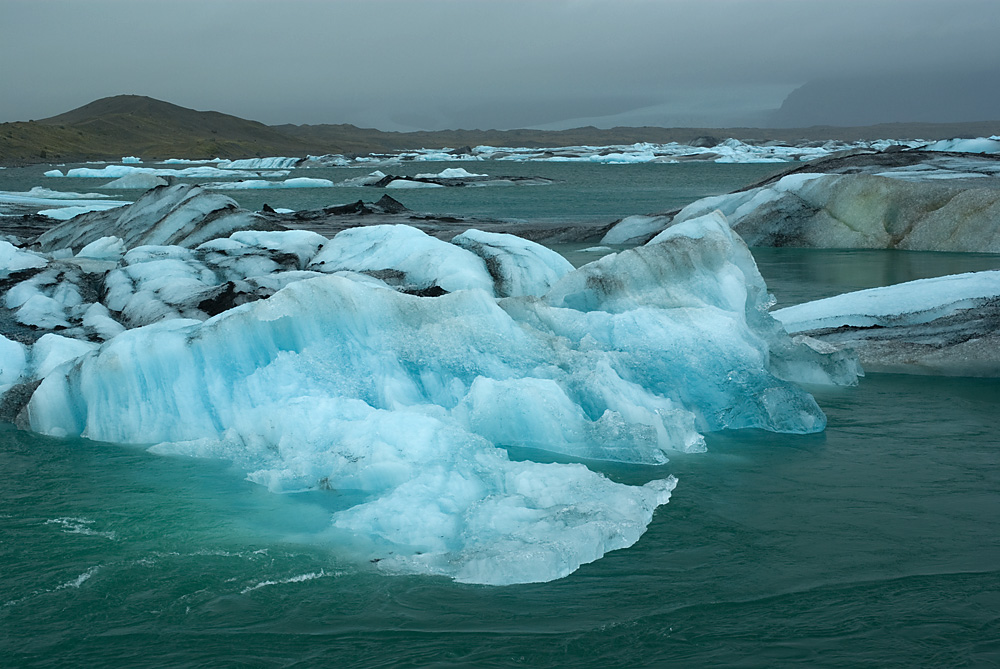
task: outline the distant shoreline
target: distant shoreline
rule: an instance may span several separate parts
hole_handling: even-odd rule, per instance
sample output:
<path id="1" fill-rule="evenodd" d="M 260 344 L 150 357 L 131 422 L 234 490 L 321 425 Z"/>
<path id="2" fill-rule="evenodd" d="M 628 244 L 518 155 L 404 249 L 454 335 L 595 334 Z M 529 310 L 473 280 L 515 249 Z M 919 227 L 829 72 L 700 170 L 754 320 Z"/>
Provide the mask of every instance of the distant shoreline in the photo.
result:
<path id="1" fill-rule="evenodd" d="M 267 125 L 222 113 L 196 111 L 143 96 L 118 96 L 95 101 L 78 109 L 48 119 L 0 124 L 0 165 L 13 166 L 95 160 L 117 160 L 129 155 L 152 161 L 179 157 L 197 159 L 340 154 L 352 156 L 420 149 L 458 148 L 485 145 L 504 147 L 553 148 L 582 145 L 605 146 L 645 142 L 663 144 L 674 142 L 697 145 L 733 138 L 750 143 L 775 142 L 793 144 L 834 140 L 849 142 L 884 139 L 929 141 L 956 138 L 988 137 L 1000 133 L 1000 121 L 953 123 L 896 123 L 857 127 L 816 126 L 807 128 L 690 128 L 622 127 L 607 129 L 588 127 L 558 131 L 529 130 L 461 130 L 390 132 L 347 125 Z"/>

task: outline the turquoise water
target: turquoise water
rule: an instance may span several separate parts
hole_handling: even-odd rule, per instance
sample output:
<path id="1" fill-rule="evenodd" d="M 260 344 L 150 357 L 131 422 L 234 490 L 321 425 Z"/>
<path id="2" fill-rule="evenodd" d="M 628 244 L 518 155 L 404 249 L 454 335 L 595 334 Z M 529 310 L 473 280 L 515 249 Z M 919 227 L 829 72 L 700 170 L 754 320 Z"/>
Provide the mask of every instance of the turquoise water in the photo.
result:
<path id="1" fill-rule="evenodd" d="M 349 549 L 310 542 L 328 516 L 326 493 L 276 495 L 243 480 L 223 462 L 154 456 L 137 447 L 46 438 L 0 426 L 0 658 L 4 666 L 505 667 L 509 666 L 984 667 L 1000 665 L 1000 493 L 999 380 L 872 374 L 854 389 L 811 388 L 830 420 L 825 433 L 800 437 L 747 431 L 708 435 L 709 453 L 676 456 L 662 468 L 589 463 L 613 479 L 635 484 L 672 474 L 680 479 L 670 503 L 659 509 L 643 539 L 553 583 L 500 587 L 468 586 L 433 577 L 387 576 L 352 558 Z M 829 251 L 759 250 L 760 268 L 783 304 L 891 280 L 997 266 L 996 256 Z M 608 182 L 627 173 L 608 165 Z M 548 187 L 524 188 L 542 196 Z"/>

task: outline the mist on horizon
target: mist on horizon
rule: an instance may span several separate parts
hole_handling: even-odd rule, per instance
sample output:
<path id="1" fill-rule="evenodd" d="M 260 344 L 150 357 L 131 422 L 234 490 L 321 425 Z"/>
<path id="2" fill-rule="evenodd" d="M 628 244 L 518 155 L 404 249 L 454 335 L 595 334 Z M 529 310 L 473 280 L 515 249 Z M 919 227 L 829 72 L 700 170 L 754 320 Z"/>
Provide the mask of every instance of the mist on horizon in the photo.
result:
<path id="1" fill-rule="evenodd" d="M 992 0 L 813 0 L 607 1 L 436 0 L 320 3 L 306 0 L 278 3 L 259 0 L 153 1 L 96 0 L 92 2 L 8 0 L 0 5 L 0 22 L 8 28 L 0 45 L 1 122 L 54 116 L 99 98 L 121 94 L 145 95 L 199 110 L 214 110 L 271 124 L 344 123 L 387 130 L 490 129 L 634 125 L 686 126 L 851 125 L 898 121 L 976 121 L 1000 118 L 996 73 L 983 73 L 984 64 L 1000 63 L 1000 43 L 993 34 L 1000 21 L 1000 4 Z"/>

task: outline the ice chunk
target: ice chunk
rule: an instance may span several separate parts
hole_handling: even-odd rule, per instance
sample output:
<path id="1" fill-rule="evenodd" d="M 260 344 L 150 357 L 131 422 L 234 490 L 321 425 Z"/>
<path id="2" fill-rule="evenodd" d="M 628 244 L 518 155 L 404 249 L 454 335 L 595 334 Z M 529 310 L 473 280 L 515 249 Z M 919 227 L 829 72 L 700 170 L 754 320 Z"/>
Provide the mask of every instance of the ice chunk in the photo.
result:
<path id="1" fill-rule="evenodd" d="M 380 171 L 375 171 L 366 176 L 350 178 L 346 179 L 338 184 L 340 186 L 349 186 L 353 187 L 370 186 L 384 179 L 387 175 Z"/>
<path id="2" fill-rule="evenodd" d="M 147 244 L 159 245 L 168 244 L 195 246 L 209 239 L 227 236 L 236 230 L 267 229 L 274 227 L 260 216 L 240 209 L 234 200 L 222 195 L 209 193 L 196 186 L 177 185 L 154 188 L 146 193 L 131 205 L 110 211 L 93 213 L 66 222 L 42 234 L 37 240 L 43 250 L 66 248 L 80 249 L 90 243 L 106 236 L 120 237 L 129 248 Z"/>
<path id="3" fill-rule="evenodd" d="M 29 251 L 23 250 L 15 246 L 8 241 L 0 240 L 0 278 L 5 278 L 13 272 L 46 266 L 47 260 L 39 254 Z"/>
<path id="4" fill-rule="evenodd" d="M 1000 153 L 1000 137 L 995 136 L 988 138 L 964 139 L 959 138 L 948 140 L 942 140 L 931 143 L 924 147 L 924 150 L 934 151 L 993 154 Z"/>
<path id="5" fill-rule="evenodd" d="M 79 215 L 94 212 L 101 212 L 122 207 L 123 205 L 115 203 L 94 203 L 86 205 L 72 206 L 41 210 L 36 213 L 56 220 L 67 221 Z"/>
<path id="6" fill-rule="evenodd" d="M 510 234 L 485 232 L 471 229 L 452 239 L 452 243 L 474 253 L 483 259 L 493 279 L 495 294 L 499 297 L 526 295 L 540 296 L 546 293 L 555 282 L 568 272 L 573 270 L 573 266 L 559 254 L 541 245 Z"/>
<path id="7" fill-rule="evenodd" d="M 127 189 L 146 190 L 160 186 L 168 185 L 167 179 L 150 173 L 140 172 L 132 172 L 104 184 L 101 188 L 108 189 Z"/>
<path id="8" fill-rule="evenodd" d="M 52 372 L 56 368 L 96 349 L 98 344 L 65 337 L 57 334 L 49 333 L 44 335 L 36 341 L 31 350 L 31 363 L 33 375 L 39 378 L 43 378 Z"/>
<path id="9" fill-rule="evenodd" d="M 117 262 L 123 256 L 126 251 L 125 243 L 120 238 L 112 236 L 107 236 L 96 240 L 87 245 L 79 251 L 76 255 L 81 258 L 90 258 L 104 260 L 113 260 Z"/>
<path id="10" fill-rule="evenodd" d="M 259 169 L 280 170 L 294 168 L 299 165 L 302 159 L 293 157 L 267 157 L 265 158 L 258 158 L 242 159 L 227 161 L 223 161 L 218 164 L 220 168 L 229 169 L 250 170 Z"/>
<path id="11" fill-rule="evenodd" d="M 444 188 L 442 184 L 418 181 L 414 181 L 407 179 L 400 178 L 392 181 L 385 185 L 385 188 L 390 189 L 407 189 L 430 188 Z"/>
<path id="12" fill-rule="evenodd" d="M 493 280 L 483 260 L 471 252 L 435 238 L 413 227 L 401 225 L 375 225 L 342 231 L 326 244 L 312 261 L 310 268 L 325 272 L 334 272 L 344 270 L 366 273 L 410 291 L 427 291 L 435 288 L 449 292 L 466 289 L 482 289 L 493 295 Z"/>
<path id="13" fill-rule="evenodd" d="M 633 215 L 623 219 L 604 235 L 600 242 L 602 244 L 626 244 L 646 241 L 666 226 L 670 219 L 666 217 Z"/>
<path id="14" fill-rule="evenodd" d="M 913 250 L 1000 252 L 1000 189 L 989 187 L 972 188 L 931 182 L 916 182 L 867 174 L 791 174 L 771 185 L 732 194 L 703 199 L 687 206 L 675 217 L 675 221 L 687 220 L 717 209 L 726 215 L 734 229 L 752 246 L 785 246 L 827 248 L 894 248 Z"/>
<path id="15" fill-rule="evenodd" d="M 122 157 L 121 162 L 123 164 L 141 164 L 142 162 L 141 158 L 133 156 Z"/>
<path id="16" fill-rule="evenodd" d="M 975 376 L 1000 376 L 1000 271 L 988 271 L 918 280 L 897 285 L 848 293 L 775 311 L 774 315 L 791 332 L 802 333 L 827 345 L 850 348 L 857 351 L 864 366 L 874 371 Z"/>
<path id="17" fill-rule="evenodd" d="M 8 339 L 0 334 L 0 400 L 12 386 L 18 382 L 26 370 L 27 364 L 26 350 L 23 344 Z"/>
<path id="18" fill-rule="evenodd" d="M 256 180 L 248 180 L 225 182 L 214 182 L 205 186 L 214 190 L 248 190 L 294 188 L 325 188 L 335 186 L 334 182 L 326 179 L 302 177 L 298 177 L 280 181 Z"/>
<path id="19" fill-rule="evenodd" d="M 463 168 L 447 168 L 438 173 L 429 173 L 417 174 L 415 178 L 421 178 L 432 179 L 436 178 L 445 179 L 455 179 L 481 177 L 486 177 L 489 175 L 471 173 Z"/>
<path id="20" fill-rule="evenodd" d="M 979 305 L 985 300 L 1000 297 L 1000 271 L 986 271 L 918 280 L 896 285 L 854 292 L 776 310 L 772 313 L 792 333 L 845 326 L 856 327 L 888 327 L 926 323 Z"/>

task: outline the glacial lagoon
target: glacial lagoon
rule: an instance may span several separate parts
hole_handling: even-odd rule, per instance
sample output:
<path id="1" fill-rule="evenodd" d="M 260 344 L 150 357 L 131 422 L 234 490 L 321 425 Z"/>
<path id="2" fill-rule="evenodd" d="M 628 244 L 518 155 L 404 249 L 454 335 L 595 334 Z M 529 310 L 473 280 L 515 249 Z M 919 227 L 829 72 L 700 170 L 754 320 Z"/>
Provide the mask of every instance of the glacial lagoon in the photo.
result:
<path id="1" fill-rule="evenodd" d="M 994 664 L 1000 657 L 1000 571 L 1000 477 L 995 466 L 1000 382 L 988 379 L 869 374 L 855 387 L 808 387 L 829 420 L 825 431 L 801 436 L 742 429 L 706 434 L 707 453 L 672 452 L 665 466 L 585 463 L 613 481 L 637 486 L 672 474 L 679 484 L 638 541 L 549 583 L 501 586 L 465 585 L 435 576 L 386 575 L 347 544 L 331 548 L 321 538 L 332 508 L 346 502 L 325 490 L 275 495 L 223 461 L 155 455 L 140 447 L 40 436 L 4 427 L 0 452 L 1 617 L 5 628 L 4 651 L 19 664 L 199 665 L 215 659 L 274 667 L 298 662 L 344 666 L 461 665 L 508 666 L 547 664 L 594 666 L 664 665 L 809 666 Z M 702 196 L 726 192 L 774 172 L 773 165 L 578 165 L 438 163 L 404 167 L 418 173 L 453 167 L 551 177 L 557 184 L 514 188 L 431 189 L 392 194 L 413 210 L 512 218 L 609 219 L 676 208 Z M 983 254 L 753 249 L 761 272 L 781 306 L 853 290 L 948 273 L 1000 268 L 1000 257 Z M 232 195 L 245 207 L 307 208 L 382 195 L 369 189 L 291 189 Z M 29 169 L 0 171 L 0 191 L 26 191 L 35 185 L 90 193 L 107 179 L 48 180 Z M 512 461 L 565 462 L 579 461 L 527 448 L 510 448 Z M 576 245 L 568 254 L 577 265 L 589 255 Z M 364 171 L 328 168 L 338 180 Z"/>

